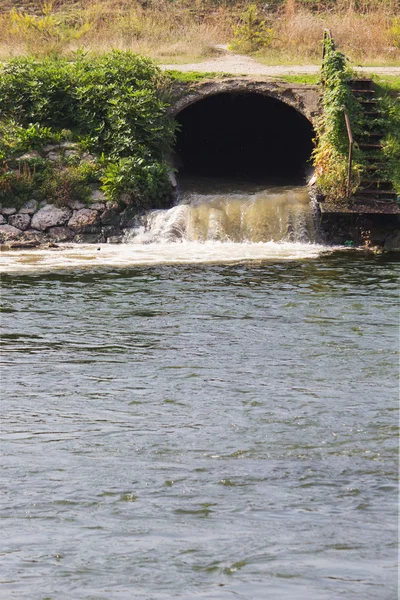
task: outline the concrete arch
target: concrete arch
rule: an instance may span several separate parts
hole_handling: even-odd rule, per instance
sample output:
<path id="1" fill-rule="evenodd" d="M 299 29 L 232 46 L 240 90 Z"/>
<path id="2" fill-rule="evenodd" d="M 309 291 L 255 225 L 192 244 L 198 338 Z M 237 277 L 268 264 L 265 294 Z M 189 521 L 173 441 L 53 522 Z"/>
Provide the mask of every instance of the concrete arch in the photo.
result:
<path id="1" fill-rule="evenodd" d="M 314 85 L 291 84 L 280 82 L 249 80 L 245 78 L 230 78 L 226 80 L 200 82 L 194 85 L 190 84 L 188 92 L 172 103 L 171 110 L 171 115 L 176 116 L 187 107 L 200 101 L 210 96 L 227 93 L 245 94 L 258 94 L 274 98 L 290 106 L 296 110 L 309 120 L 312 125 L 315 125 L 317 118 L 321 115 L 320 96 L 320 92 L 318 86 Z"/>
<path id="2" fill-rule="evenodd" d="M 209 81 L 193 86 L 188 94 L 181 95 L 170 109 L 180 125 L 175 151 L 175 164 L 181 175 L 230 178 L 281 185 L 292 183 L 299 184 L 305 180 L 313 145 L 314 125 L 319 109 L 319 93 L 317 87 L 289 86 L 282 83 L 266 81 L 257 82 L 234 78 L 227 81 Z"/>

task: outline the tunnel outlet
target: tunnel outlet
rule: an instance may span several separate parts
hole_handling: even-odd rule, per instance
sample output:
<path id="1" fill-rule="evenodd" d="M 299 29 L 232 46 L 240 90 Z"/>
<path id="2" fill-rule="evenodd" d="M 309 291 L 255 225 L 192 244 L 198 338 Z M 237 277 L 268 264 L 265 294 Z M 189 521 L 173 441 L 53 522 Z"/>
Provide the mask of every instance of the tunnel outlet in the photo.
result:
<path id="1" fill-rule="evenodd" d="M 310 168 L 310 158 L 313 147 L 314 130 L 309 120 L 295 108 L 276 98 L 258 93 L 228 93 L 224 92 L 203 98 L 185 108 L 175 116 L 179 126 L 175 150 L 176 165 L 180 176 L 237 179 L 259 183 L 277 185 L 298 185 L 304 183 L 307 172 Z"/>

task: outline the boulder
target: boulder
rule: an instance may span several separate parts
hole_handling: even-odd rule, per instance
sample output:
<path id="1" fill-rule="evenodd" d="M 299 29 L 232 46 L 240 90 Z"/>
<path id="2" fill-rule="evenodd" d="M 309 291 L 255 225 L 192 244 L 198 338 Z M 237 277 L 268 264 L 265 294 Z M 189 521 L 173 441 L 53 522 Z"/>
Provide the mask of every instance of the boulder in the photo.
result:
<path id="1" fill-rule="evenodd" d="M 60 148 L 71 148 L 69 149 L 75 148 L 77 147 L 77 143 L 76 143 L 69 141 L 65 141 L 58 144 L 59 149 Z"/>
<path id="2" fill-rule="evenodd" d="M 86 204 L 83 202 L 79 200 L 71 200 L 67 202 L 66 201 L 66 205 L 73 210 L 78 210 L 82 209 L 86 207 Z"/>
<path id="3" fill-rule="evenodd" d="M 46 233 L 39 231 L 30 229 L 24 232 L 23 233 L 23 239 L 29 241 L 34 241 L 39 243 L 40 244 L 47 242 L 49 238 L 48 237 Z"/>
<path id="4" fill-rule="evenodd" d="M 139 226 L 140 222 L 140 212 L 136 206 L 131 206 L 126 209 L 120 216 L 120 224 L 123 229 L 130 229 Z"/>
<path id="5" fill-rule="evenodd" d="M 11 241 L 6 244 L 8 249 L 24 249 L 35 248 L 41 245 L 40 241 L 36 240 L 32 240 L 20 239 L 21 240 Z"/>
<path id="6" fill-rule="evenodd" d="M 50 228 L 47 232 L 51 239 L 56 242 L 60 242 L 71 241 L 74 236 L 74 232 L 66 226 L 62 226 L 64 227 L 56 227 Z"/>
<path id="7" fill-rule="evenodd" d="M 109 208 L 104 211 L 101 215 L 101 221 L 103 225 L 112 225 L 114 226 L 119 224 L 120 220 L 120 214 L 117 209 L 113 208 Z"/>
<path id="8" fill-rule="evenodd" d="M 52 151 L 47 154 L 47 159 L 52 161 L 55 162 L 59 161 L 61 160 L 61 156 L 59 152 L 53 151 Z"/>
<path id="9" fill-rule="evenodd" d="M 58 147 L 56 144 L 49 144 L 44 147 L 43 150 L 44 153 L 48 153 L 54 150 Z"/>
<path id="10" fill-rule="evenodd" d="M 106 197 L 104 193 L 100 190 L 96 188 L 92 190 L 90 196 L 90 201 L 93 202 L 104 202 L 106 201 Z"/>
<path id="11" fill-rule="evenodd" d="M 66 150 L 64 154 L 64 157 L 67 158 L 72 158 L 79 157 L 79 155 L 78 151 L 74 150 Z"/>
<path id="12" fill-rule="evenodd" d="M 74 231 L 78 231 L 83 230 L 90 226 L 94 225 L 98 219 L 98 212 L 87 208 L 84 208 L 74 212 L 72 216 L 68 222 L 68 227 Z"/>
<path id="13" fill-rule="evenodd" d="M 9 217 L 8 222 L 12 226 L 24 231 L 29 227 L 31 220 L 31 218 L 29 214 L 14 214 Z"/>
<path id="14" fill-rule="evenodd" d="M 104 212 L 105 208 L 105 203 L 101 202 L 95 202 L 90 205 L 90 209 L 95 210 L 100 212 Z"/>
<path id="15" fill-rule="evenodd" d="M 108 226 L 103 226 L 101 230 L 104 237 L 108 240 L 109 238 L 118 237 L 122 235 L 122 233 L 121 229 L 119 225 L 110 225 Z"/>
<path id="16" fill-rule="evenodd" d="M 95 233 L 97 234 L 89 233 L 80 233 L 76 235 L 75 236 L 73 241 L 77 243 L 82 243 L 86 244 L 95 243 L 102 243 L 106 241 L 102 235 L 103 234 Z"/>
<path id="17" fill-rule="evenodd" d="M 12 226 L 13 225 L 3 224 L 5 225 L 0 225 L 0 242 L 4 242 L 8 240 L 15 239 L 24 234 L 22 232 L 21 230 L 17 228 Z"/>
<path id="18" fill-rule="evenodd" d="M 36 211 L 38 207 L 38 203 L 36 200 L 32 199 L 27 202 L 24 205 L 19 211 L 19 214 L 22 214 L 33 215 Z"/>
<path id="19" fill-rule="evenodd" d="M 2 208 L 1 211 L 0 211 L 2 215 L 7 217 L 16 213 L 17 212 L 16 208 L 13 208 L 9 207 L 11 208 Z"/>
<path id="20" fill-rule="evenodd" d="M 38 158 L 40 158 L 40 154 L 38 151 L 34 150 L 35 151 L 28 152 L 24 154 L 18 158 L 19 161 L 30 160 Z"/>
<path id="21" fill-rule="evenodd" d="M 95 163 L 95 157 L 92 155 L 88 153 L 84 153 L 81 158 L 81 162 L 86 163 L 91 163 L 89 164 Z"/>
<path id="22" fill-rule="evenodd" d="M 72 212 L 69 208 L 65 207 L 58 208 L 58 207 L 49 204 L 40 209 L 32 218 L 31 227 L 41 231 L 45 231 L 50 228 L 53 227 L 65 225 L 71 217 Z"/>
<path id="23" fill-rule="evenodd" d="M 6 224 L 7 222 L 6 218 L 2 215 L 0 215 L 0 225 Z"/>
<path id="24" fill-rule="evenodd" d="M 133 203 L 134 199 L 133 195 L 125 192 L 126 193 L 122 193 L 120 197 L 121 202 L 127 206 L 129 206 Z"/>

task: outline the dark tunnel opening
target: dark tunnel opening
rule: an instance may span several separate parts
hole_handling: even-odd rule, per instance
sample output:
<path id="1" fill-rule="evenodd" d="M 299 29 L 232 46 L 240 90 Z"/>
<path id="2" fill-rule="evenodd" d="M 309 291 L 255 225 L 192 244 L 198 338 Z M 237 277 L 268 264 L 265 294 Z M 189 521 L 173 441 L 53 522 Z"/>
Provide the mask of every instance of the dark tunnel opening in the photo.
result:
<path id="1" fill-rule="evenodd" d="M 304 183 L 312 149 L 314 133 L 312 125 L 300 112 L 281 101 L 266 95 L 251 93 L 221 93 L 201 100 L 183 109 L 176 117 L 180 128 L 178 132 L 175 150 L 176 154 L 176 165 L 180 175 L 192 177 L 204 177 L 234 179 L 278 185 L 300 184 Z"/>

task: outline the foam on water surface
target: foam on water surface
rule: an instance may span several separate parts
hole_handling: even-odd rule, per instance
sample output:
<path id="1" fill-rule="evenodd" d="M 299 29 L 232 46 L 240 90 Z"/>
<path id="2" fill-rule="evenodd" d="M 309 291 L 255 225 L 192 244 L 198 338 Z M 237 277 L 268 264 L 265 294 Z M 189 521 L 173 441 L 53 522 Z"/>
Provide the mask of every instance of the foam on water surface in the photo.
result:
<path id="1" fill-rule="evenodd" d="M 181 203 L 169 209 L 149 211 L 139 219 L 136 227 L 126 233 L 124 244 L 61 244 L 56 249 L 12 250 L 3 252 L 0 261 L 0 266 L 4 272 L 29 272 L 65 269 L 122 268 L 144 265 L 204 263 L 228 263 L 245 261 L 290 260 L 316 257 L 329 248 L 315 242 L 318 238 L 307 188 L 303 187 L 286 187 L 249 192 L 222 191 L 210 193 L 187 192 L 183 194 Z"/>

